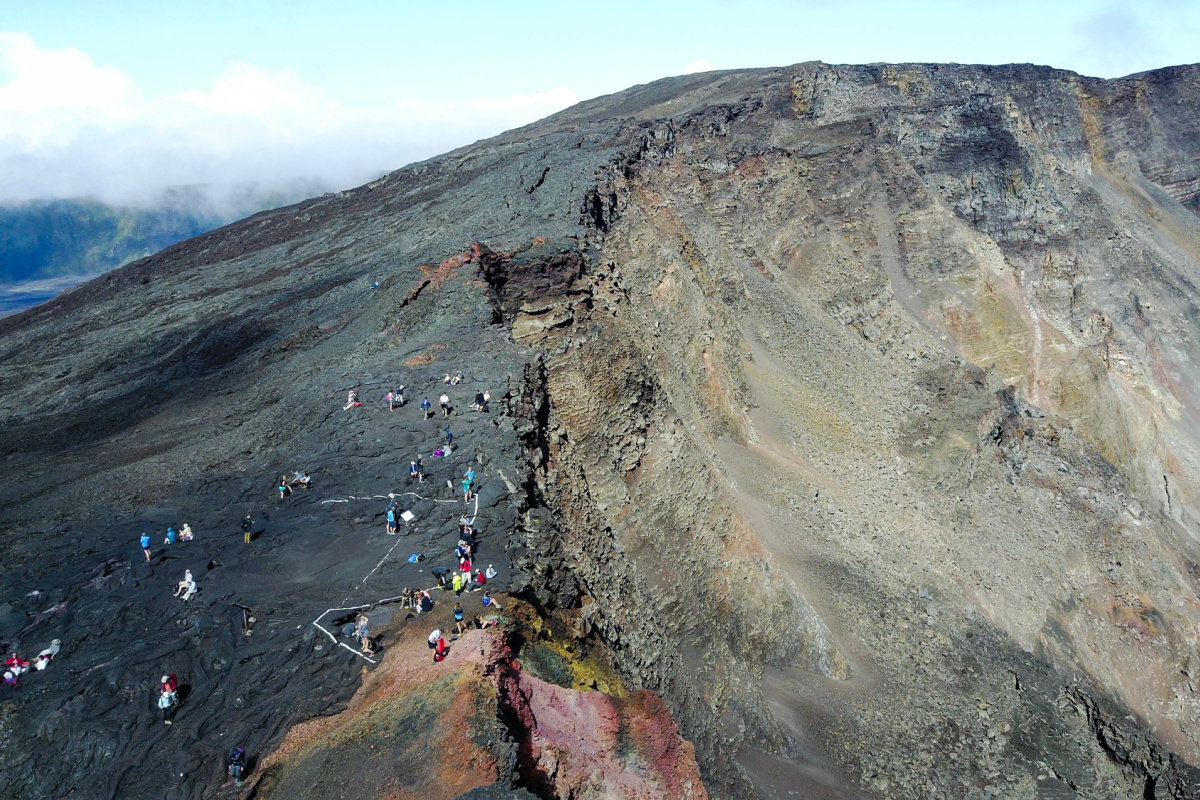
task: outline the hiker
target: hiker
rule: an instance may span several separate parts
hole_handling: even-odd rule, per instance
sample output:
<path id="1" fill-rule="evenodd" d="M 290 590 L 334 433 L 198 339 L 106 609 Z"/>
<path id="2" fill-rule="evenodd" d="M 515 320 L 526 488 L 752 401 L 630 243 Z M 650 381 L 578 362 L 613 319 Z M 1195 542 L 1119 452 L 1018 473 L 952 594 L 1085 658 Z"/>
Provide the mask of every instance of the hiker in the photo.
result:
<path id="1" fill-rule="evenodd" d="M 354 407 L 358 407 L 362 405 L 359 401 L 355 390 L 349 390 L 348 395 L 347 403 L 343 408 L 344 411 Z"/>
<path id="2" fill-rule="evenodd" d="M 177 533 L 172 527 L 168 527 L 167 532 L 166 530 L 165 544 L 170 545 L 175 543 L 177 539 Z"/>
<path id="3" fill-rule="evenodd" d="M 150 547 L 151 543 L 151 539 L 148 533 L 142 533 L 140 539 L 140 545 L 145 555 L 147 562 L 151 561 L 151 552 Z"/>
<path id="4" fill-rule="evenodd" d="M 435 649 L 439 640 L 442 636 L 442 630 L 434 628 L 427 640 L 429 649 Z"/>
<path id="5" fill-rule="evenodd" d="M 456 385 L 460 384 L 464 379 L 463 373 L 461 371 L 457 371 L 451 381 L 451 384 Z"/>
<path id="6" fill-rule="evenodd" d="M 444 660 L 447 654 L 448 648 L 444 638 L 439 637 L 436 644 L 433 659 L 434 663 L 439 663 Z"/>
<path id="7" fill-rule="evenodd" d="M 471 554 L 473 555 L 475 551 L 476 545 L 473 526 L 467 525 L 465 529 L 461 534 L 462 541 L 465 542 Z"/>
<path id="8" fill-rule="evenodd" d="M 446 446 L 447 453 L 452 450 L 453 435 L 448 425 L 445 430 Z"/>
<path id="9" fill-rule="evenodd" d="M 384 399 L 387 403 L 390 411 L 394 411 L 396 404 L 396 398 L 394 393 L 390 389 L 385 396 Z"/>
<path id="10" fill-rule="evenodd" d="M 174 596 L 184 601 L 188 600 L 199 590 L 190 570 L 185 570 L 185 575 L 183 580 L 178 583 L 175 591 Z"/>
<path id="11" fill-rule="evenodd" d="M 500 624 L 500 618 L 495 615 L 488 615 L 479 622 L 477 622 L 477 626 L 481 629 L 485 629 L 491 626 L 496 626 Z M 478 615 L 475 620 L 479 620 Z"/>
<path id="12" fill-rule="evenodd" d="M 290 495 L 292 492 L 288 481 L 286 475 L 281 475 L 278 487 L 281 502 L 285 497 L 286 495 Z"/>
<path id="13" fill-rule="evenodd" d="M 311 488 L 312 479 L 308 474 L 295 471 L 289 485 L 293 487 L 301 487 L 307 489 Z"/>
<path id="14" fill-rule="evenodd" d="M 449 373 L 445 373 L 443 377 L 443 385 L 449 385 L 452 383 L 452 379 Z"/>
<path id="15" fill-rule="evenodd" d="M 448 581 L 449 570 L 444 567 L 439 566 L 431 569 L 431 573 L 435 578 L 438 588 L 445 589 Z"/>
<path id="16" fill-rule="evenodd" d="M 459 523 L 460 537 L 468 529 L 470 522 L 468 515 L 465 513 L 460 516 Z"/>
<path id="17" fill-rule="evenodd" d="M 483 394 L 483 401 L 481 410 L 484 412 L 488 412 L 491 396 L 489 390 L 485 390 Z"/>
<path id="18" fill-rule="evenodd" d="M 464 620 L 465 614 L 459 602 L 456 602 L 453 610 L 453 614 L 455 621 L 455 633 L 460 636 L 466 632 L 467 626 Z"/>
<path id="19" fill-rule="evenodd" d="M 456 545 L 454 552 L 455 556 L 460 561 L 469 553 L 469 549 L 464 541 L 460 540 Z"/>
<path id="20" fill-rule="evenodd" d="M 374 652 L 370 644 L 369 627 L 369 620 L 366 615 L 360 614 L 358 618 L 357 627 L 357 636 L 359 639 L 364 653 L 370 654 Z"/>
<path id="21" fill-rule="evenodd" d="M 414 590 L 410 587 L 404 587 L 401 594 L 401 608 L 410 609 L 414 608 Z"/>
<path id="22" fill-rule="evenodd" d="M 246 544 L 252 543 L 251 542 L 253 523 L 252 515 L 249 512 L 244 519 L 241 526 L 244 533 L 244 540 Z"/>
<path id="23" fill-rule="evenodd" d="M 471 408 L 476 411 L 484 411 L 484 402 L 485 404 L 483 393 L 477 391 L 474 401 L 472 404 Z"/>
<path id="24" fill-rule="evenodd" d="M 473 467 L 469 467 L 462 480 L 464 497 L 464 502 L 469 502 L 471 497 L 471 490 L 476 474 Z"/>
<path id="25" fill-rule="evenodd" d="M 427 420 L 432 416 L 432 406 L 427 396 L 422 401 L 420 405 L 424 415 L 424 419 Z"/>
<path id="26" fill-rule="evenodd" d="M 485 585 L 487 580 L 481 570 L 476 569 L 475 573 L 474 582 L 474 588 L 481 588 Z"/>
<path id="27" fill-rule="evenodd" d="M 443 393 L 439 399 L 439 404 L 443 414 L 444 418 L 449 418 L 451 409 L 450 403 L 450 399 L 447 394 Z"/>
<path id="28" fill-rule="evenodd" d="M 23 673 L 28 671 L 30 667 L 30 662 L 22 659 L 14 649 L 6 661 L 5 666 L 8 670 L 13 672 L 15 676 L 19 676 Z"/>
<path id="29" fill-rule="evenodd" d="M 176 675 L 172 672 L 171 674 L 162 676 L 160 680 L 160 692 L 169 692 L 173 693 L 177 691 L 178 685 Z"/>
<path id="30" fill-rule="evenodd" d="M 486 608 L 491 607 L 497 610 L 502 610 L 502 606 L 493 598 L 489 594 L 487 590 L 485 590 L 481 599 L 482 605 Z"/>
<path id="31" fill-rule="evenodd" d="M 414 480 L 418 483 L 423 483 L 423 474 L 416 461 L 410 461 L 410 468 L 409 472 L 411 480 Z"/>
<path id="32" fill-rule="evenodd" d="M 243 775 L 246 764 L 246 753 L 244 749 L 240 747 L 234 747 L 227 752 L 227 770 L 228 774 L 235 782 L 238 787 L 242 786 L 243 779 Z"/>
<path id="33" fill-rule="evenodd" d="M 39 652 L 33 663 L 34 668 L 39 671 L 44 671 L 52 660 L 60 651 L 61 647 L 61 643 L 59 639 L 53 639 L 49 647 Z"/>
<path id="34" fill-rule="evenodd" d="M 418 599 L 419 611 L 424 612 L 432 611 L 434 606 L 434 602 L 428 592 L 429 591 L 421 590 L 418 594 Z"/>
<path id="35" fill-rule="evenodd" d="M 179 534 L 180 541 L 189 542 L 194 539 L 194 533 L 189 524 L 185 522 Z"/>
<path id="36" fill-rule="evenodd" d="M 398 531 L 397 527 L 395 509 L 393 508 L 388 508 L 387 515 L 386 532 L 393 535 Z"/>
<path id="37" fill-rule="evenodd" d="M 489 564 L 485 572 L 486 579 L 494 579 L 498 573 L 494 568 L 492 564 Z"/>
<path id="38" fill-rule="evenodd" d="M 395 401 L 397 406 L 403 406 L 406 402 L 404 395 L 405 387 L 401 384 L 395 393 Z"/>
<path id="39" fill-rule="evenodd" d="M 178 694 L 174 691 L 164 691 L 160 692 L 157 705 L 162 714 L 164 723 L 168 725 L 173 724 L 173 720 L 178 704 Z"/>

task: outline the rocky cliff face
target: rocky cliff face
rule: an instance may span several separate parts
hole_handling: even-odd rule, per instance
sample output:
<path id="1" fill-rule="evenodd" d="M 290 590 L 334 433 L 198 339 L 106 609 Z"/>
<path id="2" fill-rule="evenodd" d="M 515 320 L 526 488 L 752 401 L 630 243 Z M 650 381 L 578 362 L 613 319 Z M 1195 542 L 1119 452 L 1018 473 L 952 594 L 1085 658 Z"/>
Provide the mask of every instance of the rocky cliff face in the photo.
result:
<path id="1" fill-rule="evenodd" d="M 431 560 L 407 565 L 379 530 L 388 492 L 401 493 L 409 459 L 430 452 L 442 432 L 410 406 L 390 413 L 378 398 L 397 381 L 436 401 L 442 374 L 462 369 L 468 382 L 451 390 L 460 412 L 483 387 L 497 398 L 488 413 L 451 417 L 460 450 L 437 468 L 436 487 L 473 462 L 480 475 L 484 560 L 502 562 L 501 587 L 526 598 L 560 639 L 601 646 L 625 685 L 650 692 L 628 719 L 651 719 L 659 697 L 694 750 L 705 787 L 687 781 L 687 756 L 662 771 L 653 786 L 725 797 L 1200 797 L 1197 680 L 1200 676 L 1200 424 L 1195 341 L 1200 315 L 1200 69 L 1177 68 L 1109 82 L 1036 67 L 808 66 L 674 78 L 580 105 L 538 124 L 401 171 L 356 191 L 265 214 L 174 247 L 0 324 L 5 593 L 0 632 L 6 644 L 64 638 L 60 660 L 13 692 L 1 779 L 11 794 L 209 797 L 219 792 L 220 752 L 230 737 L 270 752 L 292 724 L 363 702 L 373 668 L 311 625 L 325 610 L 377 603 L 449 557 L 459 507 L 423 487 L 417 537 L 402 546 Z M 484 738 L 520 749 L 564 784 L 485 765 L 475 786 L 503 780 L 543 796 L 589 786 L 579 767 L 604 747 L 569 737 L 555 690 L 538 699 L 514 676 L 505 692 L 554 722 L 536 742 L 505 727 Z M 144 693 L 163 669 L 188 670 L 192 691 L 172 728 L 152 724 Z M 207 535 L 146 565 L 135 535 L 184 516 Z M 205 571 L 205 591 L 182 610 L 160 596 L 188 562 Z M 287 468 L 313 470 L 314 495 L 272 500 L 272 478 Z M 424 781 L 406 744 L 385 772 L 401 786 Z M 248 510 L 270 519 L 256 545 L 242 546 L 235 522 Z M 423 701 L 452 707 L 461 685 L 430 684 Z M 605 720 L 626 714 L 600 695 L 582 702 Z M 384 646 L 401 648 L 413 620 L 397 621 Z M 340 758 L 331 743 L 315 742 L 305 761 Z M 237 630 L 243 606 L 262 618 L 250 637 Z M 370 397 L 363 409 L 340 410 L 351 387 Z M 646 752 L 684 752 L 651 734 Z"/>

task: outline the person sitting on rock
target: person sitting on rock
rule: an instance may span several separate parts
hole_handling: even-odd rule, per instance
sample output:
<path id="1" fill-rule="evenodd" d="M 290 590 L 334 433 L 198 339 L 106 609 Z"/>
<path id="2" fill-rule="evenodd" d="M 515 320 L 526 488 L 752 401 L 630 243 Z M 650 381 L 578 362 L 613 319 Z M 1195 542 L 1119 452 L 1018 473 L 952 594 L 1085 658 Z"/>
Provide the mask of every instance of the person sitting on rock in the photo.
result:
<path id="1" fill-rule="evenodd" d="M 14 672 L 11 670 L 5 670 L 3 674 L 3 681 L 6 686 L 14 687 L 18 684 L 19 674 Z"/>
<path id="2" fill-rule="evenodd" d="M 445 373 L 443 377 L 443 385 L 449 385 L 452 383 L 452 379 L 449 373 Z"/>
<path id="3" fill-rule="evenodd" d="M 165 538 L 165 544 L 170 545 L 175 543 L 177 539 L 177 533 L 172 527 L 168 527 Z"/>
<path id="4" fill-rule="evenodd" d="M 439 404 L 444 417 L 444 418 L 448 418 L 451 412 L 450 399 L 447 394 L 443 393 L 439 399 Z"/>
<path id="5" fill-rule="evenodd" d="M 359 401 L 355 390 L 349 390 L 348 395 L 347 403 L 343 408 L 343 410 L 348 410 L 354 407 L 358 407 L 362 405 Z"/>
<path id="6" fill-rule="evenodd" d="M 174 595 L 184 601 L 188 601 L 198 590 L 197 585 L 190 570 L 185 570 L 185 575 L 183 580 L 178 583 Z"/>
<path id="7" fill-rule="evenodd" d="M 472 404 L 471 408 L 476 411 L 483 411 L 484 401 L 483 393 L 477 391 L 474 401 Z"/>
<path id="8" fill-rule="evenodd" d="M 497 610 L 502 610 L 502 606 L 493 598 L 489 594 L 487 590 L 485 590 L 481 599 L 482 604 L 484 608 L 493 608 Z"/>
<path id="9" fill-rule="evenodd" d="M 488 564 L 485 574 L 486 578 L 490 580 L 495 578 L 498 573 L 494 568 L 492 564 Z"/>
<path id="10" fill-rule="evenodd" d="M 401 608 L 409 609 L 413 608 L 415 604 L 414 601 L 415 596 L 414 591 L 411 587 L 404 587 L 401 594 L 401 600 L 400 602 Z"/>
<path id="11" fill-rule="evenodd" d="M 460 371 L 456 371 L 454 376 L 451 381 L 452 385 L 457 385 L 461 383 L 464 379 L 464 374 Z"/>
<path id="12" fill-rule="evenodd" d="M 8 670 L 13 672 L 17 677 L 30 669 L 30 662 L 23 659 L 18 655 L 16 651 L 12 651 L 9 658 L 5 661 L 5 666 Z"/>
<path id="13" fill-rule="evenodd" d="M 311 488 L 312 478 L 307 474 L 299 471 L 295 471 L 291 480 L 290 484 L 292 487 L 296 487 L 308 489 Z"/>
<path id="14" fill-rule="evenodd" d="M 184 542 L 191 542 L 194 538 L 194 533 L 189 523 L 185 523 L 182 528 L 179 535 L 179 539 Z"/>
<path id="15" fill-rule="evenodd" d="M 419 593 L 417 601 L 420 612 L 428 612 L 433 610 L 434 606 L 434 601 L 428 592 L 422 589 Z"/>
<path id="16" fill-rule="evenodd" d="M 473 582 L 474 584 L 474 588 L 482 588 L 486 584 L 487 580 L 481 570 L 477 569 L 476 568 Z"/>
<path id="17" fill-rule="evenodd" d="M 49 647 L 39 652 L 34 662 L 34 668 L 39 671 L 45 670 L 53 659 L 60 651 L 61 647 L 61 643 L 59 639 L 53 639 Z"/>

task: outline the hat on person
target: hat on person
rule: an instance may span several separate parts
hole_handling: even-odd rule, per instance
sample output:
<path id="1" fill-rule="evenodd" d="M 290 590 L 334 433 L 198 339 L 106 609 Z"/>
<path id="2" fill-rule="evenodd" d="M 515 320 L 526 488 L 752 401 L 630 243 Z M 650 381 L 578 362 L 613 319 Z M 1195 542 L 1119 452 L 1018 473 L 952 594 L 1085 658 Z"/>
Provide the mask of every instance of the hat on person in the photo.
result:
<path id="1" fill-rule="evenodd" d="M 161 682 L 164 683 L 168 682 L 169 678 L 169 676 L 165 675 L 161 677 Z"/>

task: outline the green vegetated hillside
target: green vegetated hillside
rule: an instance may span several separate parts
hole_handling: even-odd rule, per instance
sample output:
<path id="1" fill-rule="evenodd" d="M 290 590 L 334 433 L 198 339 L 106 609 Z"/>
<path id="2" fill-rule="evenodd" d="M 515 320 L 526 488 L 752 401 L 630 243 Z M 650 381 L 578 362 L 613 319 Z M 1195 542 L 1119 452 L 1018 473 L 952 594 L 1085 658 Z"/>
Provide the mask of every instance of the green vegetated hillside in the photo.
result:
<path id="1" fill-rule="evenodd" d="M 176 208 L 145 210 L 115 207 L 91 200 L 57 200 L 32 202 L 16 206 L 0 207 L 0 282 L 15 282 L 68 275 L 80 275 L 102 272 L 146 256 L 174 243 L 218 227 L 224 220 L 209 215 Z"/>
<path id="2" fill-rule="evenodd" d="M 246 189 L 238 192 L 235 197 L 215 203 L 204 189 L 188 187 L 170 189 L 149 207 L 112 205 L 93 199 L 71 199 L 27 202 L 13 205 L 0 205 L 0 283 L 13 283 L 66 276 L 98 274 L 146 256 L 182 240 L 193 237 L 259 211 L 278 207 L 320 192 L 321 187 L 305 184 L 281 190 Z"/>

